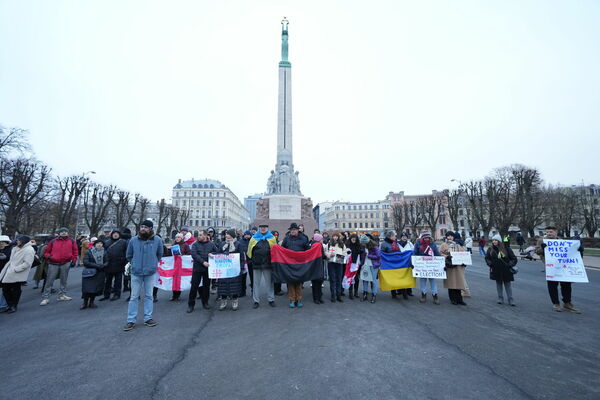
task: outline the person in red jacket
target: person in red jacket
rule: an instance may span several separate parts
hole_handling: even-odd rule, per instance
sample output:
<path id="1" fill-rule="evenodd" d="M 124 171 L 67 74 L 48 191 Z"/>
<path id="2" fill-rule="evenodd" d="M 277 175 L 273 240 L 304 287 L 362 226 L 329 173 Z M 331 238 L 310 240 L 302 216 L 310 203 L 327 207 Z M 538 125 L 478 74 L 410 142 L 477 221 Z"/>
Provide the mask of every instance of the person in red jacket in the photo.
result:
<path id="1" fill-rule="evenodd" d="M 59 236 L 51 241 L 46 247 L 44 253 L 44 258 L 48 259 L 48 268 L 45 288 L 40 305 L 44 306 L 48 304 L 54 281 L 60 275 L 60 288 L 58 298 L 59 301 L 73 300 L 66 295 L 66 287 L 69 269 L 77 263 L 78 255 L 78 247 L 75 240 L 69 237 L 67 228 L 61 227 L 58 231 Z"/>
<path id="2" fill-rule="evenodd" d="M 196 240 L 193 235 L 190 231 L 188 226 L 183 226 L 180 233 L 183 235 L 183 240 L 187 245 L 191 247 L 194 243 Z"/>

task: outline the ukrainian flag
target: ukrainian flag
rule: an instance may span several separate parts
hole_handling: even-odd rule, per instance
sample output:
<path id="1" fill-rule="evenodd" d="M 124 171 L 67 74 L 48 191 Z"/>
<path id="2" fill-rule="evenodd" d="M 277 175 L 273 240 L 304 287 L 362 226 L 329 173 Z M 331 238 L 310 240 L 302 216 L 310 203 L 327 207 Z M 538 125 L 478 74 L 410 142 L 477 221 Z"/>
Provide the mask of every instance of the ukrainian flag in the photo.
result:
<path id="1" fill-rule="evenodd" d="M 381 265 L 379 269 L 379 280 L 381 290 L 389 291 L 390 290 L 399 289 L 416 288 L 416 280 L 412 275 L 412 269 L 410 268 L 413 251 L 411 251 L 388 253 L 381 252 Z"/>

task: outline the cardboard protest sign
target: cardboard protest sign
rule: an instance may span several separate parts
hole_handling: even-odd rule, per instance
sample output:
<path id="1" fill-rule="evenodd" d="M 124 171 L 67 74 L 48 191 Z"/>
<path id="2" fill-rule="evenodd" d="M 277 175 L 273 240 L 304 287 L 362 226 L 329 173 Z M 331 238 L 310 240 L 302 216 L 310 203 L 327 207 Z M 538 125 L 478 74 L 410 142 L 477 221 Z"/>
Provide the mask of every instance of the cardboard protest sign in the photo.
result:
<path id="1" fill-rule="evenodd" d="M 232 254 L 216 254 L 209 257 L 209 279 L 220 279 L 236 277 L 240 275 L 240 253 L 234 253 Z"/>
<path id="2" fill-rule="evenodd" d="M 446 271 L 444 270 L 445 264 L 445 258 L 440 256 L 412 256 L 411 259 L 413 267 L 414 267 L 412 273 L 414 278 L 425 278 L 446 279 Z"/>
<path id="3" fill-rule="evenodd" d="M 452 265 L 472 265 L 472 262 L 471 253 L 467 251 L 465 252 L 455 252 L 451 251 L 452 263 Z"/>
<path id="4" fill-rule="evenodd" d="M 546 239 L 542 240 L 546 246 L 544 250 L 545 254 L 546 278 L 547 281 L 577 282 L 585 283 L 589 282 L 579 249 L 580 243 L 578 240 Z"/>

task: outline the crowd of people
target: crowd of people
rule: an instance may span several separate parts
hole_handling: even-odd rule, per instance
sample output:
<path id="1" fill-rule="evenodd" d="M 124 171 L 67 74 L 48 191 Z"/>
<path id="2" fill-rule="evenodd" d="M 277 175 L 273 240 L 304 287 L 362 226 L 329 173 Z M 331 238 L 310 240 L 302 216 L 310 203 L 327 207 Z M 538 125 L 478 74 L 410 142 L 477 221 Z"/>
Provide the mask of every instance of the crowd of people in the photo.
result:
<path id="1" fill-rule="evenodd" d="M 412 251 L 415 256 L 444 256 L 446 277 L 443 281 L 450 303 L 459 306 L 466 306 L 464 299 L 470 295 L 465 275 L 465 265 L 454 265 L 451 253 L 459 251 L 472 251 L 473 238 L 463 239 L 459 233 L 449 231 L 438 246 L 429 232 L 424 232 L 412 243 L 407 232 L 387 231 L 382 241 L 375 235 L 336 231 L 322 233 L 317 230 L 309 237 L 302 226 L 293 222 L 283 237 L 264 224 L 243 232 L 230 229 L 217 234 L 213 227 L 199 232 L 196 238 L 185 225 L 171 242 L 154 233 L 152 220 L 145 220 L 134 237 L 129 229 L 107 230 L 97 237 L 70 238 L 68 228 L 58 228 L 57 236 L 39 245 L 27 235 L 18 235 L 13 241 L 7 236 L 0 236 L 0 284 L 2 288 L 0 299 L 0 312 L 16 313 L 23 286 L 27 285 L 30 269 L 37 268 L 33 275 L 34 289 L 41 289 L 41 306 L 49 306 L 53 293 L 57 293 L 56 301 L 68 301 L 67 284 L 69 273 L 74 266 L 81 265 L 81 310 L 98 308 L 95 299 L 115 301 L 121 298 L 122 293 L 129 290 L 126 331 L 133 329 L 137 322 L 139 301 L 143 300 L 143 321 L 146 326 L 154 326 L 153 305 L 158 299 L 155 285 L 157 270 L 162 257 L 173 255 L 190 255 L 193 261 L 187 313 L 194 312 L 197 298 L 201 300 L 203 310 L 210 310 L 210 295 L 216 293 L 219 311 L 240 309 L 239 298 L 247 295 L 249 287 L 254 309 L 259 308 L 265 295 L 269 307 L 276 307 L 275 296 L 283 296 L 282 283 L 274 281 L 271 249 L 276 243 L 291 251 L 302 252 L 321 245 L 324 269 L 323 278 L 307 282 L 286 282 L 289 308 L 302 308 L 304 287 L 310 284 L 313 302 L 318 305 L 323 304 L 324 281 L 329 280 L 330 303 L 358 299 L 363 302 L 375 303 L 380 290 L 378 277 L 382 253 L 400 253 Z M 498 304 L 516 305 L 511 286 L 517 272 L 517 258 L 506 239 L 494 234 L 487 248 L 479 239 L 480 250 L 489 269 L 489 278 L 496 282 Z M 238 276 L 215 280 L 209 279 L 209 260 L 216 254 L 239 254 L 240 272 Z M 547 285 L 554 311 L 581 312 L 571 303 L 571 283 L 547 281 Z M 429 295 L 434 306 L 441 304 L 437 278 L 418 278 L 416 287 L 419 303 L 427 303 Z M 392 298 L 409 300 L 413 295 L 413 287 L 391 290 Z M 347 284 L 343 284 L 347 265 L 351 265 L 356 274 Z M 558 238 L 556 227 L 548 226 L 545 231 L 548 239 Z M 544 260 L 544 242 L 539 239 L 535 252 Z M 180 301 L 181 291 L 172 291 L 171 301 Z M 557 294 L 560 285 L 563 307 Z M 57 290 L 53 285 L 57 279 L 59 283 Z M 583 253 L 582 244 L 578 250 Z"/>

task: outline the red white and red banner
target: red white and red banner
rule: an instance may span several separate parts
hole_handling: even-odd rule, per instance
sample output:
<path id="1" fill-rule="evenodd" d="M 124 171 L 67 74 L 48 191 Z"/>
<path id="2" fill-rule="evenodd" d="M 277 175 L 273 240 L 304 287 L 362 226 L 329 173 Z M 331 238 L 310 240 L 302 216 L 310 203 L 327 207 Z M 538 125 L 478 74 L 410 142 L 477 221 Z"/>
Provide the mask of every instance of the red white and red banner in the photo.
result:
<path id="1" fill-rule="evenodd" d="M 355 278 L 358 272 L 360 265 L 359 263 L 352 263 L 351 257 L 348 257 L 348 261 L 346 265 L 345 270 L 344 276 L 342 280 L 342 287 L 347 289 L 355 282 Z"/>
<path id="2" fill-rule="evenodd" d="M 159 263 L 156 279 L 154 286 L 161 289 L 171 291 L 183 291 L 191 289 L 191 279 L 193 268 L 193 261 L 191 255 L 177 256 L 163 257 Z"/>

